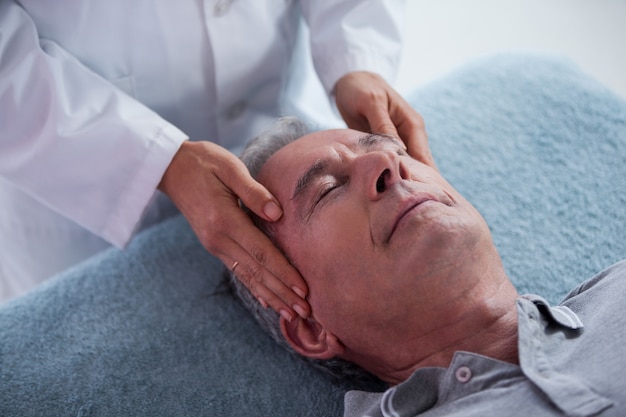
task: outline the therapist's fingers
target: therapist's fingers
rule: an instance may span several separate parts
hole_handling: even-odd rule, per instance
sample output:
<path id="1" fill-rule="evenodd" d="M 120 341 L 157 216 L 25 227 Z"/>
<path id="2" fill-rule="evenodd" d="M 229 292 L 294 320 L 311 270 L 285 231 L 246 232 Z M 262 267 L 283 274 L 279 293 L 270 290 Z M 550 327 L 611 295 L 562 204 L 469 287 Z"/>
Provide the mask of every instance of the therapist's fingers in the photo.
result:
<path id="1" fill-rule="evenodd" d="M 388 113 L 387 106 L 388 101 L 386 90 L 380 86 L 384 81 L 381 77 L 376 74 L 365 72 L 352 72 L 342 76 L 336 84 L 334 91 L 337 108 L 349 127 L 357 130 L 381 133 L 395 132 L 395 127 L 388 117 L 382 117 L 382 114 Z M 373 120 L 374 126 L 369 125 Z"/>
<path id="2" fill-rule="evenodd" d="M 407 147 L 408 153 L 414 158 L 436 169 L 437 169 L 428 142 L 428 138 L 424 121 L 421 115 L 416 111 L 395 91 L 391 91 L 389 97 L 388 114 L 394 125 L 399 137 L 403 140 Z"/>
<path id="3" fill-rule="evenodd" d="M 422 162 L 436 168 L 428 143 L 425 125 L 421 115 L 411 107 L 401 95 L 397 92 L 379 75 L 367 72 L 352 72 L 342 77 L 335 86 L 335 96 L 338 109 L 349 127 L 358 130 L 392 135 L 400 138 L 405 144 L 410 155 Z"/>
<path id="4" fill-rule="evenodd" d="M 299 287 L 290 287 L 284 282 L 289 281 L 283 277 L 279 279 L 266 279 L 264 268 L 258 266 L 268 263 L 273 263 L 272 259 L 279 264 L 285 262 L 277 270 L 287 271 L 293 268 L 284 258 L 280 252 L 260 230 L 252 225 L 247 215 L 238 230 L 230 230 L 232 240 L 223 242 L 224 252 L 231 256 L 230 269 L 235 275 L 252 293 L 264 307 L 270 306 L 282 316 L 290 321 L 295 317 L 294 312 L 304 318 L 310 316 L 310 307 L 299 297 L 294 296 L 294 291 L 304 298 L 305 294 Z M 274 272 L 275 275 L 281 272 Z M 293 272 L 297 273 L 294 268 Z M 257 258 L 262 257 L 266 259 Z"/>
<path id="5" fill-rule="evenodd" d="M 202 244 L 230 268 L 237 261 L 236 274 L 255 296 L 278 312 L 288 317 L 297 313 L 309 315 L 310 307 L 306 300 L 307 286 L 300 275 L 271 242 L 252 222 L 245 212 L 240 208 L 238 197 L 256 208 L 257 215 L 269 220 L 279 217 L 282 213 L 273 196 L 263 187 L 252 179 L 242 162 L 224 148 L 209 142 L 185 142 L 175 156 L 158 187 L 169 196 L 187 219 Z M 271 205 L 269 216 L 265 210 L 269 203 L 277 204 L 278 212 Z"/>
<path id="6" fill-rule="evenodd" d="M 264 233 L 259 230 L 242 210 L 238 210 L 231 213 L 234 225 L 228 229 L 228 235 L 240 248 L 223 245 L 224 256 L 235 254 L 234 260 L 239 262 L 235 275 L 257 296 L 263 300 L 276 311 L 287 317 L 285 313 L 292 314 L 292 308 L 300 315 L 307 317 L 310 313 L 310 306 L 303 300 L 308 290 L 305 281 Z M 219 175 L 225 186 L 241 199 L 244 205 L 258 216 L 270 221 L 279 219 L 282 214 L 282 210 L 272 195 L 260 184 L 253 179 L 241 161 L 237 159 L 234 169 Z M 236 259 L 237 252 L 243 260 Z M 267 195 L 271 198 L 268 202 Z"/>

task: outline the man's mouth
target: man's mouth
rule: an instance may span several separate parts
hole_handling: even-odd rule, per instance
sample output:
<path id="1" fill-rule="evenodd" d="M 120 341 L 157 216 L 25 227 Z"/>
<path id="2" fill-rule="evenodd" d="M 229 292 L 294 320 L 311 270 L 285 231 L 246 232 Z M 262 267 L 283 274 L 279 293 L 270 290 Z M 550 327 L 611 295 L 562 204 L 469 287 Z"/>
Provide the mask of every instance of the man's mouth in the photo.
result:
<path id="1" fill-rule="evenodd" d="M 400 205 L 396 216 L 390 231 L 386 240 L 389 241 L 402 221 L 405 218 L 416 210 L 420 208 L 423 204 L 431 202 L 439 202 L 433 196 L 425 194 L 421 195 L 417 195 L 403 201 Z"/>

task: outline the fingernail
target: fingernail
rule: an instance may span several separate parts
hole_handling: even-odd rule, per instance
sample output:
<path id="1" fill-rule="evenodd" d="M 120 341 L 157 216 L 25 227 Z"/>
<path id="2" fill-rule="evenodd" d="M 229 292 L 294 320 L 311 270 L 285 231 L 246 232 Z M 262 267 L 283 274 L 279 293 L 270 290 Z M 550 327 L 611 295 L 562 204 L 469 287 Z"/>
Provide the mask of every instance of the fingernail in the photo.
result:
<path id="1" fill-rule="evenodd" d="M 280 207 L 275 203 L 271 200 L 270 202 L 266 204 L 263 210 L 265 215 L 272 220 L 278 220 L 282 215 L 282 211 Z"/>
<path id="2" fill-rule="evenodd" d="M 264 309 L 267 309 L 268 307 L 268 305 L 262 298 L 258 297 L 257 299 L 260 304 L 261 304 Z"/>
<path id="3" fill-rule="evenodd" d="M 304 299 L 305 299 L 306 295 L 305 291 L 300 288 L 296 286 L 292 286 L 292 290 L 299 296 Z"/>
<path id="4" fill-rule="evenodd" d="M 294 319 L 293 318 L 292 314 L 285 310 L 281 309 L 279 312 L 281 316 L 287 320 L 289 322 L 290 322 Z"/>
<path id="5" fill-rule="evenodd" d="M 306 319 L 307 317 L 307 313 L 305 309 L 301 306 L 297 304 L 294 304 L 292 307 L 298 314 L 301 318 Z"/>

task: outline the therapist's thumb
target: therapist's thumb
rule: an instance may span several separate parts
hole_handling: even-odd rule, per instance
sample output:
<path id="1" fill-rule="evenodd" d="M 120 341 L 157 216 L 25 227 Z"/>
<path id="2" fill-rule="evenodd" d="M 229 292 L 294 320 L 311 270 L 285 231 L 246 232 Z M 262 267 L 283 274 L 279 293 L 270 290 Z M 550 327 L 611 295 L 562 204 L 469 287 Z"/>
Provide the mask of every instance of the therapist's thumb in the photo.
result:
<path id="1" fill-rule="evenodd" d="M 380 134 L 390 135 L 399 138 L 399 135 L 395 125 L 390 116 L 386 104 L 377 102 L 378 103 L 373 103 L 366 114 L 366 117 L 369 124 L 370 132 Z"/>
<path id="2" fill-rule="evenodd" d="M 237 180 L 237 184 L 230 188 L 238 196 L 245 206 L 259 216 L 268 221 L 276 221 L 282 216 L 283 212 L 281 206 L 273 195 L 262 185 L 253 179 L 245 169 L 239 176 Z"/>

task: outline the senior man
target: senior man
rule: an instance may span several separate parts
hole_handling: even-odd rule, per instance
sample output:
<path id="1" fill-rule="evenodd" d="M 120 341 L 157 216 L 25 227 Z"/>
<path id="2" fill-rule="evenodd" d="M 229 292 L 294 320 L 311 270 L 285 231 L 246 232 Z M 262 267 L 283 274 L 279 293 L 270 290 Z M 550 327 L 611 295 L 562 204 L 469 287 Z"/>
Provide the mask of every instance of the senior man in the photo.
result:
<path id="1" fill-rule="evenodd" d="M 626 263 L 617 264 L 572 291 L 561 305 L 553 307 L 537 295 L 520 296 L 506 274 L 484 218 L 435 169 L 411 158 L 397 138 L 348 130 L 334 130 L 305 134 L 304 126 L 294 119 L 284 119 L 271 131 L 252 142 L 241 157 L 256 178 L 277 197 L 284 209 L 284 216 L 274 224 L 255 219 L 303 276 L 309 287 L 310 318 L 289 320 L 261 307 L 236 279 L 232 280 L 239 294 L 258 320 L 277 340 L 301 355 L 338 373 L 344 372 L 341 363 L 353 364 L 390 385 L 385 393 L 350 392 L 346 396 L 346 416 L 514 416 L 518 415 L 623 416 L 626 412 L 626 357 L 623 353 L 626 331 L 620 302 L 624 293 Z"/>

